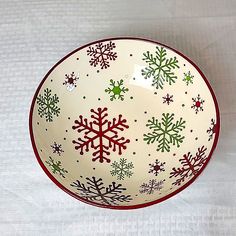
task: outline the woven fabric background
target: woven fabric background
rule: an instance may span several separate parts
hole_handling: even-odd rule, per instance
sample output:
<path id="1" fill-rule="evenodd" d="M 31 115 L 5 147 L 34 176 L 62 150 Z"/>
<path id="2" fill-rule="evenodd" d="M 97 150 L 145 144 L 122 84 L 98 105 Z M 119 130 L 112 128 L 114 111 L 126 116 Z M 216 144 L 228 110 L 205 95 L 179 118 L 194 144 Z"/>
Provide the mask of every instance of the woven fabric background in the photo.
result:
<path id="1" fill-rule="evenodd" d="M 110 0 L 64 1 L 0 0 L 0 160 L 0 236 L 10 235 L 35 236 L 41 235 L 100 236 L 111 235 L 138 236 L 168 235 L 236 236 L 236 100 L 235 96 L 236 82 L 236 0 L 138 0 L 120 1 Z M 116 36 L 128 36 L 143 37 L 159 41 L 177 49 L 192 59 L 203 71 L 208 78 L 217 96 L 221 113 L 221 133 L 219 142 L 212 159 L 202 175 L 187 189 L 163 203 L 143 209 L 128 211 L 119 211 L 100 209 L 82 203 L 67 195 L 49 180 L 36 161 L 29 138 L 28 123 L 28 114 L 32 97 L 39 83 L 48 70 L 60 59 L 74 49 L 84 44 L 98 39 Z"/>

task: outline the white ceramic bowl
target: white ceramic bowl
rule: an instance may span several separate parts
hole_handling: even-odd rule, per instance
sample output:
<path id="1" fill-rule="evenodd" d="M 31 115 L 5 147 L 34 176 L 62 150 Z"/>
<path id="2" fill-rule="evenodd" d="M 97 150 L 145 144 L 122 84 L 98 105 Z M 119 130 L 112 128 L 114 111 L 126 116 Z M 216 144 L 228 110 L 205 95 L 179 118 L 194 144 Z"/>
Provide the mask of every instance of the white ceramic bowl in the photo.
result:
<path id="1" fill-rule="evenodd" d="M 148 40 L 135 38 L 112 38 L 91 43 L 77 49 L 62 59 L 49 71 L 40 84 L 33 99 L 30 114 L 30 133 L 33 147 L 39 163 L 50 179 L 62 189 L 79 200 L 96 206 L 117 209 L 130 209 L 143 207 L 160 202 L 176 194 L 192 183 L 205 167 L 209 160 L 216 145 L 219 133 L 220 122 L 218 105 L 214 94 L 206 78 L 197 66 L 185 56 L 173 49 L 162 44 Z"/>

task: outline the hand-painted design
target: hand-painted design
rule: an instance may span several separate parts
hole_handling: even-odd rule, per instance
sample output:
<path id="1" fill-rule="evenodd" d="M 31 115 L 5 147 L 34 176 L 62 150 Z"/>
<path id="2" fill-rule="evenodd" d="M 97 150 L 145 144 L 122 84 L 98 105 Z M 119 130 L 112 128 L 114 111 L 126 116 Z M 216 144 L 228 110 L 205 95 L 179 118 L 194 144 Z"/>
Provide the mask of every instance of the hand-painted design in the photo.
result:
<path id="1" fill-rule="evenodd" d="M 79 78 L 79 75 L 76 76 L 74 72 L 70 73 L 72 74 L 65 74 L 65 82 L 64 80 L 63 85 L 65 85 L 66 86 L 68 91 L 72 91 L 77 85 L 76 86 L 76 82 Z"/>
<path id="2" fill-rule="evenodd" d="M 182 117 L 177 121 L 173 123 L 174 118 L 174 114 L 164 113 L 163 112 L 161 121 L 160 123 L 157 118 L 156 120 L 154 117 L 150 120 L 149 119 L 146 125 L 151 131 L 152 129 L 152 133 L 144 134 L 144 139 L 147 143 L 148 144 L 156 142 L 158 142 L 157 151 L 161 150 L 161 152 L 167 151 L 168 153 L 170 150 L 170 144 L 175 145 L 178 147 L 180 146 L 180 143 L 182 143 L 185 137 L 180 134 L 180 133 L 185 127 L 185 122 Z"/>
<path id="3" fill-rule="evenodd" d="M 150 169 L 148 173 L 152 173 L 156 176 L 158 176 L 159 173 L 165 171 L 164 167 L 165 163 L 164 161 L 163 163 L 159 161 L 156 159 L 155 163 L 149 164 Z"/>
<path id="4" fill-rule="evenodd" d="M 125 176 L 126 177 L 130 178 L 133 174 L 134 173 L 130 170 L 134 168 L 134 166 L 132 162 L 129 162 L 128 164 L 127 159 L 121 158 L 120 157 L 120 162 L 114 161 L 111 165 L 112 169 L 113 168 L 110 172 L 112 176 L 117 176 L 117 180 L 124 180 Z"/>
<path id="5" fill-rule="evenodd" d="M 60 144 L 56 144 L 58 143 L 54 142 L 53 145 L 51 145 L 53 152 L 54 153 L 58 154 L 60 156 L 62 153 L 63 152 L 65 151 L 62 149 L 62 145 Z"/>
<path id="6" fill-rule="evenodd" d="M 192 153 L 191 155 L 189 151 L 188 153 L 183 155 L 183 159 L 182 157 L 179 161 L 181 163 L 182 167 L 180 168 L 172 168 L 172 172 L 170 174 L 170 178 L 175 177 L 175 178 L 178 177 L 175 182 L 171 183 L 174 185 L 179 185 L 187 179 L 189 179 L 197 174 L 202 167 L 206 162 L 208 157 L 205 154 L 207 148 L 203 146 L 200 148 L 198 148 L 198 150 L 195 156 L 193 158 Z"/>
<path id="7" fill-rule="evenodd" d="M 110 66 L 109 61 L 116 60 L 117 56 L 117 53 L 112 51 L 114 50 L 112 49 L 116 48 L 115 43 L 110 41 L 111 42 L 107 43 L 106 44 L 102 42 L 95 44 L 95 46 L 89 46 L 89 48 L 87 51 L 87 55 L 91 56 L 90 62 L 89 60 L 90 65 L 95 67 L 99 64 L 101 68 L 102 69 L 106 69 Z"/>
<path id="8" fill-rule="evenodd" d="M 51 122 L 53 121 L 53 117 L 54 115 L 59 116 L 60 112 L 60 108 L 56 105 L 59 101 L 59 99 L 57 95 L 55 93 L 52 97 L 51 90 L 47 88 L 45 89 L 44 90 L 44 95 L 40 94 L 38 96 L 36 99 L 39 106 L 38 109 L 38 113 L 41 118 L 45 116 L 46 120 L 46 122 Z"/>
<path id="9" fill-rule="evenodd" d="M 123 202 L 128 202 L 132 200 L 131 195 L 126 195 L 120 194 L 127 189 L 121 186 L 121 184 L 117 184 L 113 181 L 108 187 L 104 187 L 104 183 L 103 183 L 101 178 L 97 178 L 93 176 L 94 177 L 88 178 L 87 176 L 86 180 L 87 180 L 86 184 L 82 183 L 78 180 L 77 180 L 70 185 L 75 188 L 80 192 L 76 192 L 79 196 L 87 200 L 107 205 L 118 205 Z"/>
<path id="10" fill-rule="evenodd" d="M 125 93 L 130 90 L 129 89 L 124 87 L 123 84 L 124 81 L 122 79 L 119 81 L 115 81 L 111 79 L 110 82 L 110 87 L 109 87 L 106 89 L 105 90 L 106 93 L 111 94 L 110 96 L 110 100 L 113 101 L 115 99 L 119 99 L 123 101 L 124 99 L 124 93 Z"/>
<path id="11" fill-rule="evenodd" d="M 173 103 L 173 95 L 169 95 L 167 92 L 167 95 L 161 98 L 163 98 L 163 103 L 166 103 L 168 106 L 172 101 Z"/>
<path id="12" fill-rule="evenodd" d="M 178 60 L 174 57 L 167 59 L 166 57 L 167 53 L 165 48 L 163 47 L 156 47 L 157 51 L 156 50 L 155 55 L 151 54 L 148 50 L 147 52 L 143 54 L 144 56 L 143 60 L 147 63 L 149 67 L 147 67 L 141 71 L 144 78 L 152 78 L 152 86 L 156 86 L 156 89 L 163 89 L 164 83 L 167 82 L 171 86 L 173 82 L 174 84 L 177 77 L 178 76 L 175 76 L 173 71 L 175 68 L 179 68 L 178 64 Z"/>
<path id="13" fill-rule="evenodd" d="M 193 80 L 194 76 L 192 75 L 190 71 L 187 72 L 189 73 L 184 73 L 184 76 L 183 81 L 186 83 L 187 87 L 190 83 L 193 84 Z"/>
<path id="14" fill-rule="evenodd" d="M 143 183 L 140 187 L 139 193 L 140 191 L 140 193 L 153 194 L 155 190 L 156 191 L 160 191 L 163 187 L 164 181 L 166 180 L 157 181 L 156 179 L 152 179 L 151 181 L 150 179 L 148 183 Z"/>
<path id="15" fill-rule="evenodd" d="M 80 150 L 80 154 L 83 155 L 84 151 L 88 152 L 90 148 L 94 149 L 92 161 L 96 161 L 98 158 L 101 163 L 105 160 L 108 164 L 111 160 L 107 157 L 110 155 L 110 148 L 113 153 L 118 149 L 118 154 L 121 155 L 123 150 L 127 149 L 126 144 L 130 142 L 130 140 L 123 137 L 119 138 L 118 136 L 118 132 L 130 128 L 126 123 L 126 119 L 122 119 L 122 115 L 118 115 L 118 119 L 114 118 L 111 122 L 104 118 L 108 116 L 107 108 L 98 108 L 97 111 L 91 108 L 91 114 L 92 112 L 91 118 L 94 120 L 89 123 L 87 118 L 85 118 L 81 115 L 79 116 L 79 120 L 75 120 L 75 124 L 72 129 L 76 130 L 80 133 L 84 131 L 84 139 L 78 138 L 78 141 L 73 140 L 73 144 L 75 144 L 75 149 Z M 95 141 L 99 142 L 96 146 Z M 107 142 L 107 144 L 104 143 Z"/>
<path id="16" fill-rule="evenodd" d="M 217 127 L 216 123 L 214 119 L 211 119 L 211 125 L 207 131 L 208 135 L 209 133 L 209 137 L 208 141 L 210 141 L 213 137 L 216 132 Z"/>
<path id="17" fill-rule="evenodd" d="M 193 110 L 194 108 L 196 115 L 199 111 L 203 111 L 203 103 L 206 102 L 202 99 L 201 98 L 199 94 L 198 95 L 196 98 L 192 98 L 193 104 L 191 107 Z"/>
<path id="18" fill-rule="evenodd" d="M 52 173 L 57 174 L 58 174 L 64 178 L 65 178 L 65 173 L 68 173 L 68 171 L 63 168 L 62 169 L 61 162 L 59 161 L 54 161 L 54 159 L 53 158 L 49 156 L 49 160 L 45 162 L 48 164 L 52 171 Z"/>

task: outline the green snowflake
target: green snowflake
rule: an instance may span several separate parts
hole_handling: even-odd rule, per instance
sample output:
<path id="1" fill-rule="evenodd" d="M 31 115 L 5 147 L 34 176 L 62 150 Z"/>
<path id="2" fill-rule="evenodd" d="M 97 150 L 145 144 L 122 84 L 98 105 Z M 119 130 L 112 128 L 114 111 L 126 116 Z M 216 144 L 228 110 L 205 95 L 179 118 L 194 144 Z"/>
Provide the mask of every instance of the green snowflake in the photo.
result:
<path id="1" fill-rule="evenodd" d="M 147 52 L 143 54 L 144 56 L 143 60 L 147 63 L 148 63 L 149 66 L 142 70 L 142 75 L 143 75 L 145 79 L 152 77 L 153 78 L 152 82 L 152 86 L 155 86 L 157 90 L 158 88 L 163 89 L 164 82 L 168 82 L 170 86 L 174 82 L 177 78 L 172 70 L 176 68 L 179 68 L 178 64 L 178 60 L 174 57 L 167 59 L 166 56 L 167 55 L 166 50 L 164 47 L 156 47 L 157 51 L 156 50 L 155 55 L 151 54 L 148 50 Z"/>
<path id="2" fill-rule="evenodd" d="M 184 76 L 183 81 L 185 81 L 187 86 L 188 85 L 191 84 L 189 83 L 193 84 L 193 80 L 194 76 L 192 74 L 191 76 L 190 70 L 188 73 L 184 73 Z"/>
<path id="3" fill-rule="evenodd" d="M 174 123 L 173 122 L 174 118 L 174 114 L 164 113 L 163 112 L 161 122 L 159 122 L 157 118 L 156 120 L 154 117 L 150 120 L 148 120 L 147 126 L 151 131 L 152 129 L 152 133 L 144 134 L 144 139 L 147 143 L 148 144 L 156 142 L 158 142 L 157 151 L 161 150 L 161 152 L 167 151 L 168 153 L 170 150 L 170 144 L 175 145 L 179 147 L 181 142 L 183 142 L 184 136 L 183 136 L 179 134 L 185 127 L 185 123 L 186 123 L 182 118 Z"/>
<path id="4" fill-rule="evenodd" d="M 61 163 L 62 162 L 58 161 L 55 162 L 52 157 L 49 156 L 49 161 L 46 161 L 46 162 L 51 168 L 51 169 L 54 174 L 58 174 L 64 178 L 65 178 L 64 174 L 69 172 L 63 168 L 61 168 Z"/>
<path id="5" fill-rule="evenodd" d="M 114 169 L 110 171 L 110 172 L 112 176 L 117 176 L 118 181 L 119 180 L 123 180 L 125 177 L 126 175 L 129 179 L 133 174 L 132 170 L 131 172 L 130 170 L 134 168 L 134 166 L 132 162 L 128 163 L 127 164 L 127 159 L 122 158 L 121 157 L 120 162 L 118 162 L 114 161 L 111 165 L 112 168 Z"/>
<path id="6" fill-rule="evenodd" d="M 47 87 L 44 91 L 44 95 L 40 94 L 39 95 L 36 99 L 37 99 L 37 104 L 39 105 L 38 112 L 38 113 L 41 118 L 45 116 L 47 122 L 52 122 L 53 120 L 53 115 L 54 115 L 58 116 L 60 112 L 60 108 L 56 105 L 59 101 L 59 99 L 57 95 L 55 93 L 52 97 L 51 91 Z"/>
<path id="7" fill-rule="evenodd" d="M 123 82 L 125 82 L 121 79 L 120 81 L 115 81 L 111 79 L 110 82 L 110 87 L 108 87 L 108 88 L 104 90 L 109 94 L 111 94 L 110 96 L 110 100 L 113 101 L 115 99 L 119 99 L 123 101 L 124 99 L 124 95 L 122 94 L 128 91 L 129 91 L 128 88 L 123 87 Z"/>

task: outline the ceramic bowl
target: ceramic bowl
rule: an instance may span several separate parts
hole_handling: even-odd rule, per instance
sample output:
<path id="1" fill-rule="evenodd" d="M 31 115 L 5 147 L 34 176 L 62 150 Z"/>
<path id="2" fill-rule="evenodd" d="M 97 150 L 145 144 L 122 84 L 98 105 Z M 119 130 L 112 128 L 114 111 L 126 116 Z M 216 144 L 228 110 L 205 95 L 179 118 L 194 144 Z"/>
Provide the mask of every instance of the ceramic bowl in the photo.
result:
<path id="1" fill-rule="evenodd" d="M 91 43 L 77 49 L 62 59 L 49 71 L 40 84 L 33 99 L 30 114 L 30 133 L 33 147 L 38 161 L 45 172 L 56 185 L 75 198 L 89 204 L 101 207 L 117 209 L 130 209 L 148 206 L 163 201 L 184 189 L 196 179 L 205 167 L 210 159 L 218 139 L 220 122 L 217 102 L 213 91 L 206 78 L 197 66 L 185 56 L 173 49 L 160 43 L 138 38 L 112 38 Z"/>

